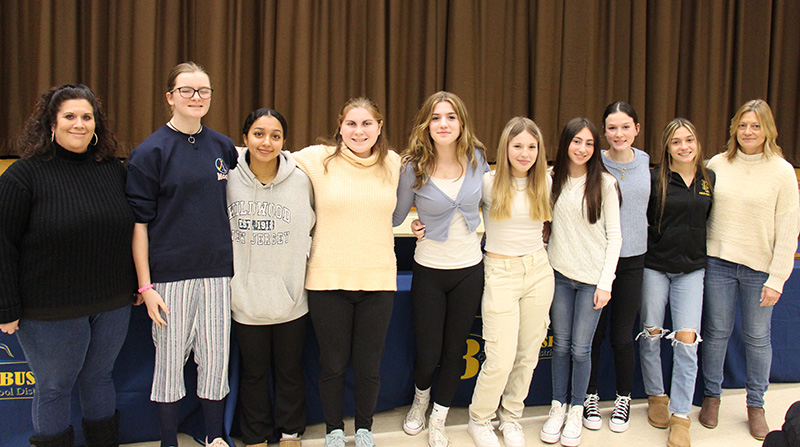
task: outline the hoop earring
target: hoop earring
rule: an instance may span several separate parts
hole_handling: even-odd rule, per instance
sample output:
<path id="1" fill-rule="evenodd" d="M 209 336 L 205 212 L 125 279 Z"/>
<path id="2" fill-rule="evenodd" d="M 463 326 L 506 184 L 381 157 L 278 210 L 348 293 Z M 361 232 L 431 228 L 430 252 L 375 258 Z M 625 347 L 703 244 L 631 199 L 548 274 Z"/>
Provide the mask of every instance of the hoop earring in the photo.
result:
<path id="1" fill-rule="evenodd" d="M 51 131 L 51 142 L 54 142 L 54 131 Z"/>
<path id="2" fill-rule="evenodd" d="M 96 146 L 98 144 L 99 140 L 99 139 L 96 133 L 93 132 L 94 141 L 93 144 L 94 145 Z"/>

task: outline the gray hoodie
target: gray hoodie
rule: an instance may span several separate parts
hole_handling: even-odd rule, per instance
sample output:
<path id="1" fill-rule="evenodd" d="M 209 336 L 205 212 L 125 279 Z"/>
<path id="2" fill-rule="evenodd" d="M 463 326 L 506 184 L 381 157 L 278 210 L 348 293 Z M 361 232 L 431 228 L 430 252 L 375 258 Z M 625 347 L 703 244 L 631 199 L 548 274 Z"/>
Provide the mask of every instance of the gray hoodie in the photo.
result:
<path id="1" fill-rule="evenodd" d="M 295 164 L 294 160 L 288 151 L 282 151 L 279 155 L 279 164 L 277 176 L 269 185 L 262 185 L 252 172 L 247 162 L 245 150 L 240 154 L 236 168 L 231 171 L 227 185 L 228 214 L 230 222 L 233 245 L 234 275 L 231 282 L 232 296 L 232 318 L 239 323 L 251 325 L 267 325 L 283 323 L 299 318 L 308 312 L 307 298 L 304 286 L 307 259 L 310 242 L 310 234 L 315 222 L 315 213 L 313 207 L 313 192 L 310 180 Z"/>

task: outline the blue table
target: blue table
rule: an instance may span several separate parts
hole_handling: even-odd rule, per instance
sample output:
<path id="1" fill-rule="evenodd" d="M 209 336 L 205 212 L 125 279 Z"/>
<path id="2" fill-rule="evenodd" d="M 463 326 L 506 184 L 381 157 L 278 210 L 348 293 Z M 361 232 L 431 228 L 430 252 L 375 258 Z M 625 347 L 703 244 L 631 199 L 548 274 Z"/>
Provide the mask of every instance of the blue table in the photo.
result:
<path id="1" fill-rule="evenodd" d="M 143 307 L 134 307 L 128 336 L 117 361 L 114 376 L 117 387 L 118 408 L 121 412 L 121 437 L 123 443 L 158 439 L 158 423 L 154 404 L 149 399 L 154 359 L 154 350 L 150 333 L 150 321 Z M 381 389 L 377 409 L 381 411 L 410 404 L 413 394 L 413 359 L 414 353 L 410 298 L 411 273 L 401 271 L 397 279 L 398 288 L 382 366 Z M 32 432 L 30 413 L 34 376 L 28 369 L 15 336 L 0 335 L 0 446 L 23 446 Z M 786 285 L 783 296 L 773 312 L 772 340 L 773 344 L 772 382 L 800 382 L 800 347 L 796 342 L 800 337 L 800 274 L 794 273 Z M 480 337 L 480 320 L 478 316 L 467 344 L 463 377 L 454 402 L 455 406 L 468 406 L 482 356 L 482 341 Z M 307 388 L 308 418 L 310 423 L 323 421 L 318 394 L 318 348 L 314 334 L 310 329 L 304 360 Z M 526 403 L 530 405 L 548 405 L 551 397 L 550 362 L 552 343 L 549 337 L 544 344 Z M 741 389 L 745 384 L 744 349 L 741 339 L 740 323 L 738 319 L 727 354 L 724 387 Z M 191 391 L 183 402 L 181 430 L 200 437 L 203 424 L 197 399 Z M 235 348 L 231 361 L 231 392 L 225 426 L 236 434 L 239 430 L 235 412 L 238 363 L 238 353 Z M 602 399 L 612 399 L 614 395 L 613 374 L 604 374 L 598 388 Z M 83 443 L 77 399 L 73 399 L 73 425 L 76 430 L 76 445 Z M 352 371 L 348 377 L 345 407 L 346 414 L 353 415 L 352 386 Z M 601 370 L 612 370 L 614 362 L 607 343 L 601 359 Z M 186 370 L 187 390 L 195 390 L 195 371 L 191 359 Z M 665 376 L 669 374 L 671 353 L 666 341 L 663 348 Z M 638 361 L 634 397 L 644 397 Z M 399 253 L 398 259 L 410 259 Z M 800 263 L 795 263 L 795 273 L 800 267 Z M 400 262 L 401 269 L 409 264 Z"/>

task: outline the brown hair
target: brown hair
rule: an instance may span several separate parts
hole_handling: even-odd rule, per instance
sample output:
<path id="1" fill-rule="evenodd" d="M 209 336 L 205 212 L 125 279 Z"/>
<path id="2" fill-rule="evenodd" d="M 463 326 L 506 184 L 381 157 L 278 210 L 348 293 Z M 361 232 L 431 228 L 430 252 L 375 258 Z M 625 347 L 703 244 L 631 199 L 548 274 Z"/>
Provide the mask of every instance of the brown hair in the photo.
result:
<path id="1" fill-rule="evenodd" d="M 86 100 L 92 106 L 95 124 L 94 132 L 97 138 L 93 138 L 89 145 L 87 150 L 93 154 L 95 160 L 99 161 L 112 159 L 116 157 L 117 141 L 112 132 L 108 129 L 105 116 L 102 111 L 101 104 L 89 87 L 82 85 L 63 85 L 59 87 L 54 87 L 43 93 L 37 102 L 32 113 L 27 120 L 22 134 L 18 142 L 21 158 L 32 158 L 39 157 L 50 160 L 55 154 L 55 144 L 52 140 L 52 129 L 57 120 L 57 115 L 63 102 L 67 100 L 76 99 Z"/>
<path id="2" fill-rule="evenodd" d="M 699 168 L 705 182 L 709 185 L 709 189 L 713 192 L 713 186 L 709 179 L 705 165 L 702 147 L 697 137 L 697 131 L 695 126 L 688 119 L 682 118 L 675 118 L 666 125 L 661 139 L 662 155 L 659 164 L 659 178 L 657 183 L 655 192 L 659 209 L 659 216 L 658 220 L 660 233 L 660 226 L 664 211 L 667 193 L 667 186 L 670 180 L 670 174 L 672 161 L 672 157 L 669 150 L 669 145 L 676 131 L 681 128 L 686 128 L 695 139 L 697 146 L 697 150 L 694 161 L 695 169 L 695 174 Z"/>
<path id="3" fill-rule="evenodd" d="M 455 94 L 444 91 L 440 91 L 429 96 L 423 104 L 415 119 L 407 147 L 402 157 L 403 164 L 409 163 L 414 169 L 416 178 L 411 188 L 419 189 L 429 180 L 430 174 L 435 170 L 436 154 L 429 128 L 435 106 L 443 101 L 451 104 L 459 120 L 461 129 L 457 142 L 456 156 L 459 160 L 465 156 L 474 169 L 478 169 L 478 162 L 474 155 L 475 148 L 485 150 L 484 146 L 473 133 L 473 127 L 464 102 Z"/>
<path id="4" fill-rule="evenodd" d="M 353 109 L 360 108 L 365 108 L 381 126 L 383 122 L 383 116 L 375 102 L 364 96 L 349 99 L 343 106 L 337 119 L 337 129 L 334 134 L 331 143 L 335 144 L 335 149 L 333 153 L 324 159 L 323 163 L 324 167 L 324 172 L 327 173 L 327 167 L 330 160 L 338 156 L 342 151 L 344 144 L 342 137 L 339 131 L 347 114 Z M 385 168 L 385 159 L 390 149 L 383 132 L 381 131 L 372 149 L 373 151 L 377 151 L 377 164 Z"/>

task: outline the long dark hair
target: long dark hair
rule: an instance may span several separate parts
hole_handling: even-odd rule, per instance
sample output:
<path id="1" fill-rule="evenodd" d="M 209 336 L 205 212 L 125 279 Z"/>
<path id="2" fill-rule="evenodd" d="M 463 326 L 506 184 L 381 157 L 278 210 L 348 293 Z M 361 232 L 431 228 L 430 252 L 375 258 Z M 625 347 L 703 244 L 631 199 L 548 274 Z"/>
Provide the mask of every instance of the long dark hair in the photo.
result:
<path id="1" fill-rule="evenodd" d="M 242 134 L 246 137 L 255 121 L 264 116 L 273 117 L 277 119 L 282 128 L 284 142 L 286 140 L 288 128 L 287 121 L 283 115 L 275 110 L 268 108 L 260 108 L 251 112 L 245 119 L 242 129 Z"/>
<path id="2" fill-rule="evenodd" d="M 24 130 L 19 140 L 19 151 L 22 158 L 37 158 L 50 159 L 55 155 L 55 145 L 52 141 L 52 129 L 56 121 L 58 112 L 64 100 L 81 99 L 88 101 L 92 107 L 95 124 L 94 134 L 98 137 L 90 142 L 88 149 L 93 155 L 95 160 L 100 161 L 116 158 L 117 144 L 116 139 L 112 132 L 108 129 L 105 116 L 102 111 L 101 104 L 89 87 L 81 85 L 63 85 L 59 87 L 54 87 L 42 94 L 36 104 L 32 113 L 26 122 Z"/>
<path id="3" fill-rule="evenodd" d="M 584 194 L 584 207 L 587 218 L 590 224 L 596 223 L 600 216 L 602 205 L 602 175 L 608 172 L 601 160 L 601 152 L 599 148 L 599 133 L 595 125 L 588 118 L 574 118 L 562 129 L 553 170 L 552 201 L 554 207 L 568 178 L 570 160 L 568 155 L 570 143 L 577 133 L 587 127 L 590 131 L 594 140 L 595 147 L 592 155 L 586 164 L 587 170 Z"/>

